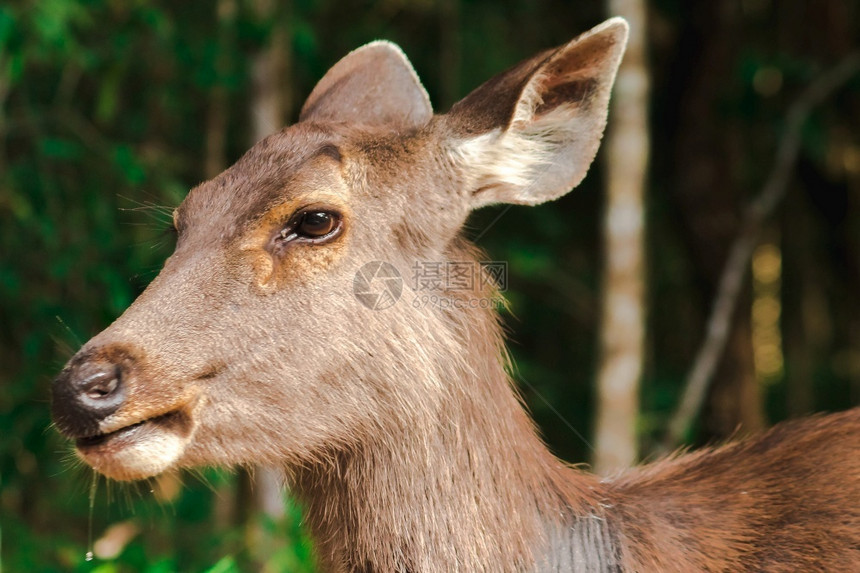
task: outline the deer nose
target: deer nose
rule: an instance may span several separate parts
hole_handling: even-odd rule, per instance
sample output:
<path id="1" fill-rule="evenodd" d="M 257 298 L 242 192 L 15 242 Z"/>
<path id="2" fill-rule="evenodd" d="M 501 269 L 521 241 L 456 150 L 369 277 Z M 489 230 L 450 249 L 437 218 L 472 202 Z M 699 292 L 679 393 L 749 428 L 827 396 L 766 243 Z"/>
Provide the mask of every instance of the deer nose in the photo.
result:
<path id="1" fill-rule="evenodd" d="M 72 437 L 83 437 L 92 435 L 98 432 L 99 422 L 118 410 L 125 400 L 126 390 L 122 368 L 116 364 L 99 360 L 85 360 L 71 363 L 55 380 L 52 387 L 52 412 L 55 423 L 60 431 Z"/>
<path id="2" fill-rule="evenodd" d="M 118 405 L 118 400 L 121 396 L 120 387 L 120 373 L 118 367 L 108 365 L 107 369 L 101 369 L 96 371 L 84 378 L 74 381 L 81 401 L 92 408 L 101 410 L 109 408 L 113 411 Z"/>

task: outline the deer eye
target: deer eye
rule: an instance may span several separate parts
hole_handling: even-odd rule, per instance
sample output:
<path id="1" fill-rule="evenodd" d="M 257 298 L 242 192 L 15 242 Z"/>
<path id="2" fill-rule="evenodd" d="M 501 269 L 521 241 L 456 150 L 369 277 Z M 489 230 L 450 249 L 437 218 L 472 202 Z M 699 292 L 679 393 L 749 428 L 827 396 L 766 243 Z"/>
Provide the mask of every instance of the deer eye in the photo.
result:
<path id="1" fill-rule="evenodd" d="M 338 236 L 342 228 L 342 218 L 338 213 L 319 209 L 309 209 L 295 214 L 286 224 L 274 238 L 274 247 L 279 248 L 283 247 L 289 243 L 321 243 L 326 242 Z"/>
<path id="2" fill-rule="evenodd" d="M 309 238 L 321 238 L 330 233 L 335 229 L 337 221 L 335 217 L 332 213 L 323 211 L 310 211 L 301 214 L 301 217 L 296 227 L 296 231 L 297 235 Z"/>

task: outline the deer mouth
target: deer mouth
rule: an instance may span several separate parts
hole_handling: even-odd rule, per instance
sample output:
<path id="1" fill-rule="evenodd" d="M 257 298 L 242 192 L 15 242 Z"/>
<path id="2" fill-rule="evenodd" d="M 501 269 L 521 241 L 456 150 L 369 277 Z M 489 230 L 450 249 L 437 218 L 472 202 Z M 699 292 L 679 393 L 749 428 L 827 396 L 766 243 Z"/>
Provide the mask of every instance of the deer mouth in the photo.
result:
<path id="1" fill-rule="evenodd" d="M 190 412 L 185 407 L 174 410 L 135 422 L 110 431 L 77 438 L 75 444 L 78 455 L 96 470 L 108 477 L 125 481 L 151 477 L 171 467 L 184 451 L 191 438 L 195 425 Z"/>
<path id="2" fill-rule="evenodd" d="M 112 431 L 78 438 L 75 443 L 78 450 L 86 450 L 99 448 L 105 446 L 122 447 L 124 441 L 139 439 L 145 439 L 147 435 L 159 430 L 159 428 L 168 429 L 173 429 L 183 432 L 187 430 L 190 422 L 188 414 L 181 410 L 177 410 L 133 423 Z"/>

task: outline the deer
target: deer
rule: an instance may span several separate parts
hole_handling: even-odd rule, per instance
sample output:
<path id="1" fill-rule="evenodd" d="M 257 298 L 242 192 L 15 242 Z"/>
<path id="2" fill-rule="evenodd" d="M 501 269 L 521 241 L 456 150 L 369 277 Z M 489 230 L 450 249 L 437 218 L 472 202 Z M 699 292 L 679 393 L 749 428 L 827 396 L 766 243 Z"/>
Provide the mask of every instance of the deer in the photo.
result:
<path id="1" fill-rule="evenodd" d="M 352 51 L 329 70 L 310 93 L 296 123 L 260 141 L 223 173 L 193 188 L 172 215 L 178 242 L 159 274 L 120 317 L 76 352 L 52 384 L 52 417 L 57 430 L 73 441 L 76 454 L 96 471 L 114 480 L 140 480 L 190 466 L 267 466 L 282 469 L 289 488 L 304 505 L 320 568 L 335 572 L 439 572 L 609 571 L 618 572 L 857 571 L 860 567 L 860 408 L 786 423 L 757 436 L 668 457 L 603 478 L 557 459 L 543 442 L 516 391 L 497 308 L 473 301 L 498 300 L 500 287 L 480 264 L 482 252 L 464 237 L 463 226 L 471 211 L 492 204 L 534 205 L 559 198 L 578 185 L 595 157 L 607 120 L 610 93 L 629 31 L 625 20 L 613 17 L 560 47 L 537 54 L 484 83 L 443 114 L 434 114 L 427 94 L 406 56 L 396 45 L 379 40 Z M 420 261 L 475 263 L 481 278 L 466 288 L 430 285 L 439 304 L 416 304 L 408 288 L 395 289 Z M 393 304 L 367 304 L 375 292 Z"/>

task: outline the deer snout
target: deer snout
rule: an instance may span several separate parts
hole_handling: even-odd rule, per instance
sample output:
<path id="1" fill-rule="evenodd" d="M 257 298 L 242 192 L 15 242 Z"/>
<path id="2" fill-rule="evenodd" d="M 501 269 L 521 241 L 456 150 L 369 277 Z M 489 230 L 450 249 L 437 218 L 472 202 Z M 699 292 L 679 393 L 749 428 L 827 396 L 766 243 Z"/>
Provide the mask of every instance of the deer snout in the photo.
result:
<path id="1" fill-rule="evenodd" d="M 95 357 L 89 357 L 82 360 L 73 360 L 53 382 L 52 391 L 52 412 L 54 421 L 59 430 L 68 436 L 77 438 L 98 434 L 99 423 L 119 409 L 125 400 L 127 394 L 125 380 L 127 376 L 125 365 Z"/>
<path id="2" fill-rule="evenodd" d="M 52 411 L 54 423 L 59 431 L 74 441 L 76 454 L 97 471 L 113 479 L 132 480 L 154 476 L 168 468 L 180 458 L 193 437 L 196 426 L 195 410 L 203 403 L 200 388 L 194 384 L 183 384 L 171 379 L 169 370 L 155 370 L 143 349 L 129 344 L 97 344 L 92 342 L 71 360 L 52 384 Z M 154 384 L 154 380 L 171 382 Z"/>

